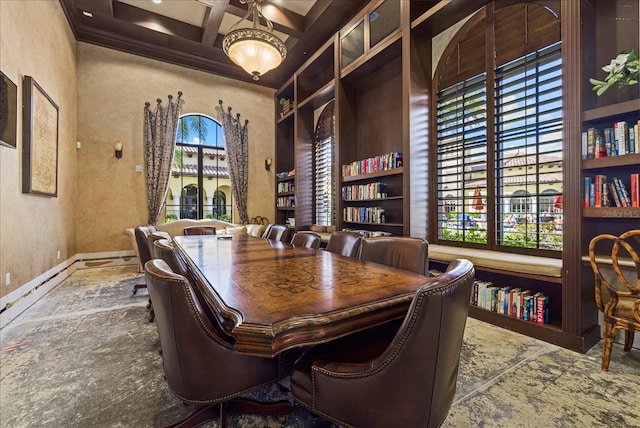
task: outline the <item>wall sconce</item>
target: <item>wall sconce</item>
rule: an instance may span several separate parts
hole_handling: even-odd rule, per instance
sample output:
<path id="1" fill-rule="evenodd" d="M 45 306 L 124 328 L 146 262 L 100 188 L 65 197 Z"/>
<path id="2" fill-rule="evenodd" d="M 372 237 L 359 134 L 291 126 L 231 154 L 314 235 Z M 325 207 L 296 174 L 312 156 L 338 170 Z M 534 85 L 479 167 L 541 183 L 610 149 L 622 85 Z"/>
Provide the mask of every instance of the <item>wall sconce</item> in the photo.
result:
<path id="1" fill-rule="evenodd" d="M 270 157 L 266 157 L 265 160 L 265 170 L 270 171 L 270 170 L 272 163 L 272 158 Z"/>
<path id="2" fill-rule="evenodd" d="M 123 146 L 121 142 L 119 141 L 115 141 L 113 146 L 115 151 L 115 157 L 118 159 L 122 158 L 122 154 Z"/>

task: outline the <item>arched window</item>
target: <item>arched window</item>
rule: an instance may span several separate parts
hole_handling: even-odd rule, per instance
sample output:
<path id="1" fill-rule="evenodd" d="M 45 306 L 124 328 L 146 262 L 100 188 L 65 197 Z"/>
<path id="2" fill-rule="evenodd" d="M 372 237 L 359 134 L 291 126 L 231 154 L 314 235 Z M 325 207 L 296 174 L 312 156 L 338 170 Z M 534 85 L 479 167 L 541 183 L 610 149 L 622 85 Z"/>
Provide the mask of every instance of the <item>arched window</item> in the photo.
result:
<path id="1" fill-rule="evenodd" d="M 495 221 L 456 228 L 443 219 L 438 219 L 436 240 L 466 242 L 483 245 L 494 250 L 520 246 L 545 251 L 562 251 L 562 231 L 555 230 L 553 235 L 539 233 L 543 226 L 541 213 L 550 206 L 542 190 L 552 187 L 562 189 L 563 140 L 562 129 L 562 79 L 563 75 L 559 10 L 560 0 L 552 0 L 544 4 L 524 1 L 520 3 L 492 1 L 465 22 L 447 45 L 435 70 L 434 83 L 436 90 L 434 101 L 438 191 L 435 195 L 435 206 L 446 206 L 448 189 L 458 189 L 463 198 L 459 214 L 473 218 L 485 216 Z M 526 236 L 516 242 L 509 238 L 514 212 L 526 223 Z M 474 188 L 485 202 L 480 210 L 474 201 Z"/>
<path id="2" fill-rule="evenodd" d="M 558 197 L 560 193 L 554 189 L 545 189 L 541 194 L 539 200 L 539 213 L 553 213 L 558 203 Z"/>
<path id="3" fill-rule="evenodd" d="M 166 220 L 170 221 L 179 218 L 188 218 L 192 219 L 215 218 L 232 222 L 231 187 L 221 125 L 215 120 L 208 116 L 201 114 L 185 114 L 179 119 L 170 187 L 166 203 Z"/>
<path id="4" fill-rule="evenodd" d="M 531 198 L 528 192 L 523 190 L 519 190 L 514 192 L 511 196 L 510 201 L 510 213 L 521 213 L 525 214 L 531 212 Z"/>
<path id="5" fill-rule="evenodd" d="M 333 184 L 334 180 L 334 123 L 335 119 L 334 110 L 335 101 L 331 101 L 325 106 L 320 115 L 316 127 L 313 159 L 314 173 L 315 203 L 315 223 L 319 225 L 328 226 L 334 223 L 334 188 Z"/>

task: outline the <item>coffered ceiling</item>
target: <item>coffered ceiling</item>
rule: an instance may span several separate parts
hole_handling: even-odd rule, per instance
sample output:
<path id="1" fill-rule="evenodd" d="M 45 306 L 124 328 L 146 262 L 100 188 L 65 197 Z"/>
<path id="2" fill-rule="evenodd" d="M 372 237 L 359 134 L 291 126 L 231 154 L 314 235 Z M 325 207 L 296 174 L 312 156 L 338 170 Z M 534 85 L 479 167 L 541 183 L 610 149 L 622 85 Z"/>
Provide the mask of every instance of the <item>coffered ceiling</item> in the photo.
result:
<path id="1" fill-rule="evenodd" d="M 77 40 L 127 52 L 274 88 L 280 87 L 304 61 L 351 19 L 368 1 L 364 0 L 262 0 L 262 13 L 274 24 L 274 33 L 284 41 L 288 51 L 286 59 L 278 68 L 267 73 L 256 82 L 238 66 L 232 63 L 222 50 L 222 39 L 229 29 L 245 15 L 248 6 L 240 0 L 163 0 L 157 3 L 152 0 L 59 0 Z M 238 27 L 249 27 L 252 23 L 245 20 Z"/>

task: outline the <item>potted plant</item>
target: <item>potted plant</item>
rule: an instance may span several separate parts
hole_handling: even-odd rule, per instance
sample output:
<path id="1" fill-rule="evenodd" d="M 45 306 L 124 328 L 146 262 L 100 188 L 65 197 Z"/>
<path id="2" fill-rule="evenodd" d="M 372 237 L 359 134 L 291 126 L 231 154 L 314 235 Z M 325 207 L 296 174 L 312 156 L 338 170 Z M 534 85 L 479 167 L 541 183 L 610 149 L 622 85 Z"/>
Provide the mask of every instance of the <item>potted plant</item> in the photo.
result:
<path id="1" fill-rule="evenodd" d="M 615 58 L 611 60 L 610 64 L 601 68 L 608 73 L 604 81 L 591 78 L 589 81 L 593 85 L 593 89 L 599 97 L 609 88 L 617 84 L 620 89 L 626 86 L 638 85 L 639 75 L 640 61 L 633 50 L 628 53 L 622 52 Z"/>

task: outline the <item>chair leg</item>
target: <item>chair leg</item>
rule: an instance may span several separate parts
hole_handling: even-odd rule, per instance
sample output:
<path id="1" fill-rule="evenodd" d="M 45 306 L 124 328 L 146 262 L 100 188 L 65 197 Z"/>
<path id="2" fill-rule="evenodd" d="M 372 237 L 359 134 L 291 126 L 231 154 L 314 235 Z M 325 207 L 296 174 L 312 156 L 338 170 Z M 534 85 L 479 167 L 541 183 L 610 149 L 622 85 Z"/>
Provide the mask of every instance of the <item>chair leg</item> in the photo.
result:
<path id="1" fill-rule="evenodd" d="M 214 404 L 205 406 L 197 410 L 193 413 L 181 421 L 166 428 L 190 428 L 197 427 L 205 423 L 205 422 L 219 418 L 220 414 L 218 404 Z"/>
<path id="2" fill-rule="evenodd" d="M 635 332 L 634 331 L 629 329 L 630 330 L 625 330 L 625 342 L 624 351 L 626 352 L 630 352 L 633 345 Z"/>
<path id="3" fill-rule="evenodd" d="M 280 415 L 282 416 L 291 414 L 292 405 L 287 400 L 283 400 L 272 402 L 262 402 L 247 398 L 236 398 L 219 404 L 214 404 L 203 407 L 197 410 L 186 418 L 179 422 L 166 428 L 190 428 L 197 427 L 210 420 L 219 419 L 221 428 L 227 427 L 227 414 L 246 414 L 269 415 Z"/>
<path id="4" fill-rule="evenodd" d="M 611 355 L 612 347 L 615 337 L 615 332 L 612 325 L 610 321 L 605 320 L 603 324 L 603 351 L 601 369 L 603 371 L 608 371 Z"/>
<path id="5" fill-rule="evenodd" d="M 136 295 L 138 289 L 143 289 L 147 288 L 146 284 L 135 284 L 133 290 L 133 295 Z"/>

